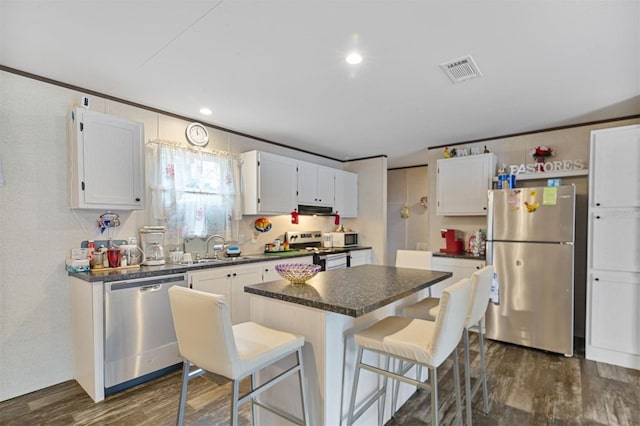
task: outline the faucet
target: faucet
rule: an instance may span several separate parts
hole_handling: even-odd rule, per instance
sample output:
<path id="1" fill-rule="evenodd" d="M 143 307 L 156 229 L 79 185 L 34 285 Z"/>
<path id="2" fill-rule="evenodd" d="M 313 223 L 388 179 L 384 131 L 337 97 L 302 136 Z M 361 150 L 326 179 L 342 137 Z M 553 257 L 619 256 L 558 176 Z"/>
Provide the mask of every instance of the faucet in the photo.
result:
<path id="1" fill-rule="evenodd" d="M 215 234 L 208 236 L 205 243 L 206 252 L 205 254 L 205 258 L 209 258 L 209 252 L 210 242 L 215 239 L 218 239 L 222 241 L 223 250 L 226 244 L 226 241 L 224 237 L 218 234 Z M 213 252 L 213 258 L 217 259 L 218 257 L 215 244 L 214 243 Z"/>

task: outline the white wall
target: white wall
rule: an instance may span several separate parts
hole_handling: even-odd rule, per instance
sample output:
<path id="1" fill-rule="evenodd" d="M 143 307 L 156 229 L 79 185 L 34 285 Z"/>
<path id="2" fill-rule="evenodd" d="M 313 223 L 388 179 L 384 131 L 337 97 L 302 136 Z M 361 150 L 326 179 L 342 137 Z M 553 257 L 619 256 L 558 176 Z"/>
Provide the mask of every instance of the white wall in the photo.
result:
<path id="1" fill-rule="evenodd" d="M 70 109 L 80 101 L 81 93 L 5 72 L 0 72 L 0 159 L 3 163 L 6 186 L 0 188 L 0 401 L 72 379 L 72 351 L 71 308 L 67 274 L 64 269 L 64 260 L 70 248 L 79 246 L 81 241 L 89 239 L 106 239 L 96 229 L 96 218 L 105 211 L 69 210 L 67 199 L 67 135 Z M 145 140 L 158 137 L 185 143 L 184 132 L 188 122 L 142 109 L 91 96 L 91 109 L 145 123 Z M 236 152 L 258 149 L 342 169 L 342 163 L 209 128 L 211 141 L 206 149 L 219 149 Z M 257 243 L 242 246 L 246 252 L 262 251 L 265 241 L 274 239 L 291 229 L 333 230 L 333 218 L 301 217 L 300 225 L 292 226 L 288 216 L 272 217 L 274 225 L 269 233 L 261 234 Z M 122 225 L 115 230 L 114 238 L 126 238 L 137 234 L 142 225 L 149 223 L 146 211 L 119 212 Z M 254 217 L 246 217 L 239 225 L 249 241 Z"/>

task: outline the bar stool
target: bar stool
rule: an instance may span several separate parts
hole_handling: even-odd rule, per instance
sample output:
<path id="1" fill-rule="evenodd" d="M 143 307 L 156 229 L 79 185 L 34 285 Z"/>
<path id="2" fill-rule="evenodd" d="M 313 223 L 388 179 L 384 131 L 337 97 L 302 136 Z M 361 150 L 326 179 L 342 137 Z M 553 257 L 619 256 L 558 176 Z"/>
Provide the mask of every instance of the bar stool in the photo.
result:
<path id="1" fill-rule="evenodd" d="M 238 424 L 238 406 L 248 401 L 252 403 L 252 421 L 256 426 L 255 405 L 261 407 L 298 425 L 308 424 L 308 414 L 304 383 L 303 359 L 301 349 L 304 344 L 304 337 L 268 328 L 253 322 L 246 322 L 232 326 L 228 306 L 223 296 L 207 293 L 173 285 L 169 290 L 171 309 L 180 353 L 184 358 L 182 385 L 177 422 L 178 426 L 183 424 L 188 381 L 203 374 L 206 370 L 232 380 L 231 426 Z M 301 394 L 302 420 L 268 404 L 257 400 L 257 395 L 295 373 L 298 373 Z M 297 364 L 255 389 L 255 373 L 293 353 L 297 353 Z M 251 375 L 251 391 L 242 397 L 238 394 L 240 380 Z M 192 364 L 200 367 L 190 373 Z"/>
<path id="2" fill-rule="evenodd" d="M 471 401 L 481 385 L 483 392 L 484 413 L 488 414 L 489 410 L 484 343 L 482 320 L 488 306 L 494 271 L 494 267 L 489 265 L 473 273 L 471 277 L 472 297 L 468 307 L 468 311 L 464 329 L 465 359 L 465 402 L 467 425 L 472 425 L 471 406 Z M 438 298 L 426 298 L 415 304 L 404 308 L 403 313 L 406 317 L 417 318 L 432 321 L 436 320 L 439 310 L 442 309 Z M 480 377 L 471 390 L 470 383 L 469 330 L 477 327 L 479 339 L 479 347 L 481 362 L 481 368 Z"/>
<path id="3" fill-rule="evenodd" d="M 396 250 L 396 256 L 395 267 L 401 267 L 419 269 L 423 269 L 427 270 L 431 269 L 432 259 L 432 251 L 410 250 Z M 428 291 L 428 295 L 431 296 L 431 290 L 429 287 Z"/>
<path id="4" fill-rule="evenodd" d="M 439 424 L 438 411 L 438 400 L 437 369 L 453 352 L 454 356 L 454 370 L 456 397 L 456 417 L 462 424 L 462 411 L 460 391 L 458 358 L 456 348 L 462 334 L 468 305 L 471 297 L 471 285 L 469 279 L 464 279 L 445 289 L 441 301 L 441 309 L 435 322 L 396 316 L 386 317 L 364 330 L 355 334 L 355 342 L 358 346 L 357 358 L 347 424 L 352 425 L 374 402 L 378 401 L 378 423 L 382 425 L 384 412 L 384 402 L 386 395 L 387 378 L 398 380 L 431 391 L 431 400 L 432 422 L 434 426 Z M 383 376 L 382 387 L 367 399 L 358 412 L 354 413 L 359 377 L 361 368 Z M 390 358 L 392 358 L 427 367 L 431 372 L 428 384 L 388 370 Z M 386 357 L 384 368 L 362 363 L 364 349 Z"/>

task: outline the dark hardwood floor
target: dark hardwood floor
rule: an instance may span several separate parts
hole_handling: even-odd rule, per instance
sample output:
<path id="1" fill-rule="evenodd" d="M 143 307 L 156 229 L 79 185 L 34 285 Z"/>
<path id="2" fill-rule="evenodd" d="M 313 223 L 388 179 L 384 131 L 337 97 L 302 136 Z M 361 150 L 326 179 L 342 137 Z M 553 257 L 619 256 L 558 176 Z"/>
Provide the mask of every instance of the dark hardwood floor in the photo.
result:
<path id="1" fill-rule="evenodd" d="M 473 425 L 640 425 L 640 371 L 632 370 L 586 360 L 580 355 L 571 358 L 487 340 L 487 351 L 490 412 L 486 416 L 482 411 L 482 398 L 479 393 L 473 400 Z M 110 396 L 100 403 L 94 403 L 74 380 L 0 403 L 0 425 L 175 425 L 180 386 L 180 370 L 158 379 Z M 185 423 L 193 425 L 207 425 L 228 424 L 230 407 L 228 380 L 208 374 L 190 381 Z M 386 426 L 430 424 L 429 392 L 421 391 L 415 393 Z M 452 362 L 445 362 L 439 370 L 440 385 L 441 417 L 443 425 L 452 424 L 454 415 Z M 250 424 L 249 405 L 245 404 L 240 411 L 240 424 Z M 472 351 L 474 374 L 479 364 L 476 336 L 474 334 Z M 462 346 L 459 350 L 462 363 Z"/>

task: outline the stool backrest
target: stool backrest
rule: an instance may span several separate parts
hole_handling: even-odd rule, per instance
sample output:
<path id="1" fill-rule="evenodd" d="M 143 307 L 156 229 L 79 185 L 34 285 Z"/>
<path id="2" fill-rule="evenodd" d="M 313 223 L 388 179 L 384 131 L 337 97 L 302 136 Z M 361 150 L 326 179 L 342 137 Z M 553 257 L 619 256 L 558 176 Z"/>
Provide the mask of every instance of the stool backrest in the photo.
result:
<path id="1" fill-rule="evenodd" d="M 444 289 L 440 301 L 440 308 L 436 319 L 434 336 L 430 343 L 431 347 L 429 348 L 434 362 L 436 366 L 441 364 L 452 352 L 455 349 L 461 338 L 467 316 L 468 308 L 471 297 L 471 279 L 465 278 L 450 286 Z"/>
<path id="2" fill-rule="evenodd" d="M 397 250 L 396 255 L 395 267 L 402 267 L 420 269 L 431 269 L 432 253 L 431 251 L 407 250 Z"/>
<path id="3" fill-rule="evenodd" d="M 474 272 L 471 277 L 471 283 L 472 291 L 468 314 L 465 325 L 465 328 L 469 328 L 472 326 L 477 324 L 484 315 L 486 311 L 490 297 L 491 287 L 493 279 L 494 268 L 491 264 L 479 270 Z"/>
<path id="4" fill-rule="evenodd" d="M 238 356 L 231 323 L 229 309 L 224 296 L 199 291 L 173 285 L 169 290 L 170 303 L 180 354 L 185 358 L 200 368 L 227 377 L 235 377 L 234 371 L 238 368 Z"/>

